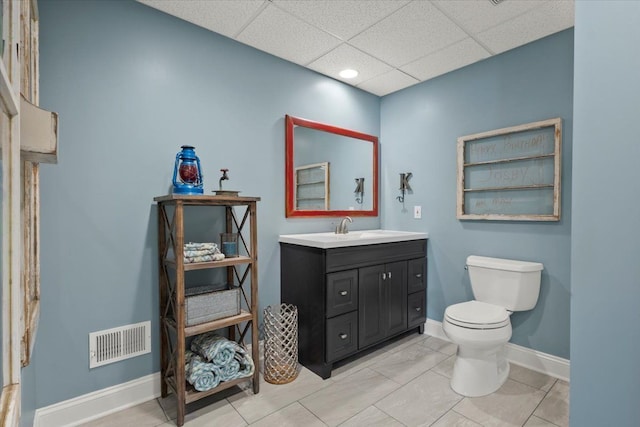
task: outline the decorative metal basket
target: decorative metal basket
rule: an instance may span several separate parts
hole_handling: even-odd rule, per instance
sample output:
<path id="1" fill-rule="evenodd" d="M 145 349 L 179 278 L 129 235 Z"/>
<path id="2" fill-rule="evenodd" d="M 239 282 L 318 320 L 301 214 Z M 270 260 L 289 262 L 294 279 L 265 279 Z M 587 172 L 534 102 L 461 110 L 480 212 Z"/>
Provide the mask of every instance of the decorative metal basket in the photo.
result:
<path id="1" fill-rule="evenodd" d="M 298 315 L 296 306 L 288 304 L 281 304 L 275 307 L 269 306 L 264 309 L 264 377 L 265 381 L 274 384 L 285 384 L 294 380 L 298 374 Z"/>

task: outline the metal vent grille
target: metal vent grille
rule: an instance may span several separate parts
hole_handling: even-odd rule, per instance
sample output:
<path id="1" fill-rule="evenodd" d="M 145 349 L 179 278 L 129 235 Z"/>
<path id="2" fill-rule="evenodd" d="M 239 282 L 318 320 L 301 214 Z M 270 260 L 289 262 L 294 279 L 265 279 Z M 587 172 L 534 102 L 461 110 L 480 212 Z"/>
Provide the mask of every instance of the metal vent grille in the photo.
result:
<path id="1" fill-rule="evenodd" d="M 136 324 L 95 332 L 89 334 L 89 346 L 90 368 L 94 368 L 100 366 L 144 354 L 149 353 L 151 349 L 150 320 Z"/>
<path id="2" fill-rule="evenodd" d="M 503 2 L 505 0 L 489 0 L 493 5 L 497 5 Z"/>

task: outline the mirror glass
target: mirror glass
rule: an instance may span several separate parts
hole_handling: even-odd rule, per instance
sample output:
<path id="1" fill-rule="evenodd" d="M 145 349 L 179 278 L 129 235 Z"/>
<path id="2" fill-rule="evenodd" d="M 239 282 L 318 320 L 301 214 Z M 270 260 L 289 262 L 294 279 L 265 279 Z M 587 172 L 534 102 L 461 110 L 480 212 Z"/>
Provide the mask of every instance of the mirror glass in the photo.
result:
<path id="1" fill-rule="evenodd" d="M 285 121 L 286 156 L 285 160 L 286 172 L 286 217 L 304 216 L 308 217 L 321 216 L 378 216 L 378 137 L 351 130 L 287 115 Z"/>

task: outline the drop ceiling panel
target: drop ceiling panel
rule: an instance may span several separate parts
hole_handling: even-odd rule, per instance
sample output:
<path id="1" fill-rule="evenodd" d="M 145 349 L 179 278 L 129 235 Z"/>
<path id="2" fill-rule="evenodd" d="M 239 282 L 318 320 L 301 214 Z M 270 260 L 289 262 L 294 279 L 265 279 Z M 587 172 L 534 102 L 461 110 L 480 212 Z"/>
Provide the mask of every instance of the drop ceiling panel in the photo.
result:
<path id="1" fill-rule="evenodd" d="M 531 0 L 521 1 L 507 0 L 495 5 L 489 0 L 437 0 L 432 2 L 448 16 L 471 34 L 475 34 L 488 29 L 518 16 L 549 1 L 550 0 Z"/>
<path id="2" fill-rule="evenodd" d="M 396 69 L 393 69 L 392 71 L 366 81 L 356 86 L 368 92 L 375 94 L 379 96 L 383 96 L 413 85 L 420 81 Z"/>
<path id="3" fill-rule="evenodd" d="M 472 38 L 468 38 L 454 44 L 402 67 L 400 69 L 422 81 L 430 79 L 448 72 L 475 63 L 492 55 Z"/>
<path id="4" fill-rule="evenodd" d="M 495 6 L 491 0 L 137 0 L 145 4 L 268 53 L 379 95 L 384 95 L 459 68 L 498 53 L 509 50 L 574 26 L 574 0 L 504 0 Z M 347 80 L 339 77 L 337 72 L 346 67 L 356 68 L 360 74 L 356 79 Z"/>
<path id="5" fill-rule="evenodd" d="M 349 84 L 356 85 L 364 81 L 392 70 L 392 67 L 370 56 L 347 44 L 343 44 L 338 47 L 327 54 L 309 64 L 308 68 L 330 76 Z M 359 70 L 359 74 L 356 78 L 350 79 L 343 79 L 338 74 L 341 70 L 350 69 Z"/>
<path id="6" fill-rule="evenodd" d="M 409 2 L 409 0 L 395 0 L 389 1 L 369 0 L 365 1 L 361 0 L 342 1 L 328 0 L 273 0 L 275 5 L 311 24 L 343 40 L 347 40 L 369 27 Z"/>
<path id="7" fill-rule="evenodd" d="M 350 44 L 397 67 L 408 63 L 467 37 L 466 33 L 429 2 L 425 1 L 414 1 L 350 40 Z"/>
<path id="8" fill-rule="evenodd" d="M 477 39 L 495 53 L 501 53 L 573 26 L 574 18 L 574 3 L 565 1 L 550 1 L 526 14 L 525 14 L 478 34 Z"/>
<path id="9" fill-rule="evenodd" d="M 270 3 L 237 37 L 238 41 L 298 64 L 305 65 L 326 53 L 340 44 L 340 40 L 283 11 Z"/>
<path id="10" fill-rule="evenodd" d="M 265 0 L 216 0 L 215 7 L 211 7 L 211 0 L 192 0 L 188 1 L 166 0 L 138 0 L 142 3 L 192 23 L 228 37 L 234 37 L 258 12 L 258 11 L 269 3 Z"/>

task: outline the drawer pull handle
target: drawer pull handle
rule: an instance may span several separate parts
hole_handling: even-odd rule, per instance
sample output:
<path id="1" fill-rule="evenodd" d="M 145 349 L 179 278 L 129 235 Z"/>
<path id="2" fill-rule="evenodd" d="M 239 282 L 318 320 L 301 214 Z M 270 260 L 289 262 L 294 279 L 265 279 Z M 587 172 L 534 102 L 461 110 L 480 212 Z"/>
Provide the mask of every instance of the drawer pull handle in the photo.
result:
<path id="1" fill-rule="evenodd" d="M 345 296 L 349 293 L 345 290 L 344 290 L 340 292 L 341 297 L 342 296 Z"/>
<path id="2" fill-rule="evenodd" d="M 339 335 L 340 339 L 344 340 L 347 339 L 348 335 L 344 333 L 340 333 Z"/>
<path id="3" fill-rule="evenodd" d="M 421 310 L 421 307 L 417 307 L 414 309 L 418 312 L 422 311 Z"/>
<path id="4" fill-rule="evenodd" d="M 388 277 L 390 280 L 392 276 L 391 272 L 388 272 Z"/>
<path id="5" fill-rule="evenodd" d="M 382 273 L 382 280 L 386 280 L 386 273 Z"/>
<path id="6" fill-rule="evenodd" d="M 420 278 L 423 276 L 421 275 L 423 274 L 419 273 L 415 275 L 416 278 Z"/>

